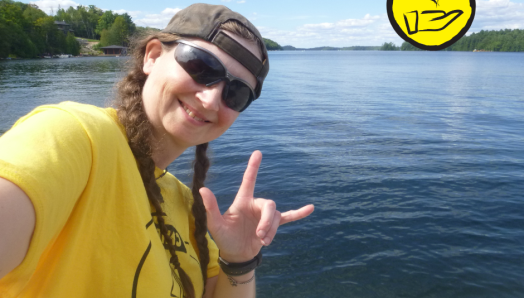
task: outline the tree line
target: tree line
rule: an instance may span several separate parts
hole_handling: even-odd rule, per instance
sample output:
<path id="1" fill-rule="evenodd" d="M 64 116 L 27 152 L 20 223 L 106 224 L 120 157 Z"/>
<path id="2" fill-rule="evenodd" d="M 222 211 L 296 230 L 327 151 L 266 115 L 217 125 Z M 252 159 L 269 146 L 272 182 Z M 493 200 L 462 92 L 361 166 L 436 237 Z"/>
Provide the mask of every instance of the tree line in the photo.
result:
<path id="1" fill-rule="evenodd" d="M 9 0 L 0 0 L 0 57 L 4 58 L 10 56 L 27 58 L 34 57 L 45 54 L 60 54 L 65 53 L 74 54 L 78 54 L 80 47 L 73 34 L 60 32 L 54 22 L 55 18 L 47 15 L 34 4 L 26 4 Z"/>
<path id="2" fill-rule="evenodd" d="M 112 45 L 126 46 L 130 36 L 136 32 L 137 27 L 132 20 L 131 16 L 126 13 L 122 14 L 117 14 L 110 10 L 105 12 L 93 5 L 86 6 L 78 6 L 77 8 L 69 7 L 67 10 L 59 9 L 54 17 L 58 21 L 63 21 L 71 25 L 71 29 L 75 32 L 76 36 L 90 39 L 101 40 L 97 48 Z"/>
<path id="3" fill-rule="evenodd" d="M 473 33 L 468 36 L 464 36 L 455 43 L 441 51 L 468 51 L 479 50 L 499 52 L 524 52 L 524 29 L 504 29 L 497 31 L 486 31 L 482 30 L 477 33 Z M 318 51 L 335 50 L 370 50 L 393 51 L 420 51 L 422 50 L 404 41 L 401 46 L 397 46 L 392 42 L 386 42 L 379 46 L 363 46 L 343 47 L 339 48 L 335 47 L 297 48 L 289 45 L 285 46 L 281 46 L 277 43 L 268 39 L 263 39 L 268 50 L 314 50 Z"/>
<path id="4" fill-rule="evenodd" d="M 455 43 L 442 51 L 468 51 L 479 50 L 499 52 L 524 52 L 524 30 L 520 29 L 504 29 L 499 31 L 494 30 L 490 31 L 481 30 L 480 32 L 472 34 L 468 36 L 464 36 Z M 405 41 L 399 49 L 403 51 L 417 51 L 421 50 L 406 42 Z"/>
<path id="5" fill-rule="evenodd" d="M 113 45 L 127 45 L 129 37 L 137 31 L 137 27 L 127 13 L 119 14 L 108 11 L 104 11 L 94 5 L 70 7 L 66 10 L 59 8 L 54 16 L 49 16 L 34 4 L 28 4 L 11 0 L 0 0 L 0 58 L 12 57 L 31 58 L 44 55 L 67 54 L 78 55 L 80 51 L 80 45 L 75 37 L 80 37 L 89 39 L 100 40 L 98 47 Z M 70 25 L 71 32 L 59 30 L 54 21 L 61 21 Z"/>
<path id="6" fill-rule="evenodd" d="M 400 47 L 396 46 L 393 42 L 385 42 L 380 48 L 379 50 L 384 51 L 396 51 L 400 50 Z"/>

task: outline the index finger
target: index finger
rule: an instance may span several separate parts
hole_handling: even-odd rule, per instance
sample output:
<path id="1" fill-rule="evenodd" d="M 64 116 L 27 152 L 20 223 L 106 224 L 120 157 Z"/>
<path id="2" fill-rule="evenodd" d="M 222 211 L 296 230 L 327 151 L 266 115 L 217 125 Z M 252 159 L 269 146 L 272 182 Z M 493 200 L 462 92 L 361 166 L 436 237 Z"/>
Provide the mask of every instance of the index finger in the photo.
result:
<path id="1" fill-rule="evenodd" d="M 237 197 L 253 197 L 256 181 L 257 175 L 262 158 L 262 155 L 260 151 L 256 150 L 252 154 L 249 160 L 248 165 L 244 174 L 242 183 L 239 190 Z"/>

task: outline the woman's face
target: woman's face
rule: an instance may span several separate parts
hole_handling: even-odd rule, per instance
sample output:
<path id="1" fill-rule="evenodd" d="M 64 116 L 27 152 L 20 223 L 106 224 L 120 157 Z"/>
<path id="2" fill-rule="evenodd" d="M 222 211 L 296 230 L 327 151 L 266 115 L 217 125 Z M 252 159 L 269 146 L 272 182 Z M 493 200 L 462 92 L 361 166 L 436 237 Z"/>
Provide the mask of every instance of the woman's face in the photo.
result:
<path id="1" fill-rule="evenodd" d="M 148 76 L 143 91 L 143 96 L 145 111 L 153 127 L 155 140 L 162 146 L 169 146 L 161 149 L 185 150 L 186 148 L 211 141 L 219 137 L 233 124 L 240 113 L 227 107 L 222 100 L 222 90 L 225 85 L 224 81 L 209 87 L 196 83 L 176 61 L 174 57 L 175 46 L 168 50 L 162 48 L 161 43 L 157 40 L 153 40 L 148 44 L 144 61 L 144 71 Z M 183 38 L 210 51 L 218 57 L 231 74 L 248 82 L 254 90 L 256 84 L 256 79 L 244 66 L 216 46 L 201 39 Z M 228 34 L 260 58 L 261 52 L 255 44 L 232 34 Z"/>

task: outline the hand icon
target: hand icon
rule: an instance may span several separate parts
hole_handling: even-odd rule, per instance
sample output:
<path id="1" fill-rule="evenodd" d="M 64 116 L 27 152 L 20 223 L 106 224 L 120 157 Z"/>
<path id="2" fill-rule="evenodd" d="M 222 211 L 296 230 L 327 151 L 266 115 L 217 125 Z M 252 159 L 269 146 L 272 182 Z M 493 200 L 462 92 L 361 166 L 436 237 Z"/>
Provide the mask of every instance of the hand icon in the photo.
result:
<path id="1" fill-rule="evenodd" d="M 220 251 L 221 257 L 230 262 L 244 262 L 250 260 L 256 256 L 263 245 L 269 245 L 276 234 L 278 227 L 283 224 L 305 218 L 313 212 L 314 206 L 308 205 L 296 210 L 280 213 L 276 208 L 275 201 L 253 197 L 256 179 L 262 156 L 261 151 L 255 151 L 251 156 L 236 198 L 227 211 L 221 216 L 215 196 L 208 188 L 201 188 L 200 192 L 207 212 L 208 228 Z"/>
<path id="2" fill-rule="evenodd" d="M 387 7 L 388 17 L 393 28 L 400 37 L 414 46 L 424 50 L 430 50 L 432 51 L 441 50 L 453 44 L 466 34 L 472 23 L 475 15 L 476 7 L 475 0 L 387 0 Z"/>
<path id="3" fill-rule="evenodd" d="M 405 13 L 404 14 L 404 18 L 407 29 L 410 35 L 414 34 L 420 31 L 441 31 L 443 30 L 452 23 L 463 14 L 463 10 L 454 10 L 447 13 L 445 11 L 437 10 L 429 10 L 423 11 L 419 14 L 417 10 Z"/>

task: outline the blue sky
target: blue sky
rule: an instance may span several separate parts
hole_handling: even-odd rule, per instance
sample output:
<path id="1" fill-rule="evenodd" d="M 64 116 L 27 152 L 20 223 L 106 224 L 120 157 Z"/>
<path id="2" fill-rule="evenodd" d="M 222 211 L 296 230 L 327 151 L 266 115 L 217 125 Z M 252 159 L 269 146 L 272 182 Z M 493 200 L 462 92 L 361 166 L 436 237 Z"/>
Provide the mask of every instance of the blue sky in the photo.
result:
<path id="1" fill-rule="evenodd" d="M 205 2 L 211 4 L 222 4 L 242 14 L 252 21 L 264 37 L 272 39 L 282 45 L 292 45 L 296 47 L 334 46 L 379 45 L 385 42 L 393 42 L 398 45 L 403 42 L 396 34 L 389 23 L 386 12 L 386 0 L 369 0 L 365 1 L 345 0 L 323 0 L 319 1 L 303 0 L 216 0 Z M 121 13 L 126 12 L 130 14 L 137 25 L 164 28 L 173 14 L 195 2 L 186 0 L 176 1 L 157 0 L 153 1 L 95 0 L 46 0 L 28 1 L 23 2 L 35 4 L 48 13 L 52 10 L 56 11 L 59 5 L 63 8 L 80 5 L 94 5 L 105 10 L 111 10 Z M 472 26 L 469 33 L 483 30 L 518 29 L 524 29 L 524 0 L 477 0 L 477 12 Z"/>

